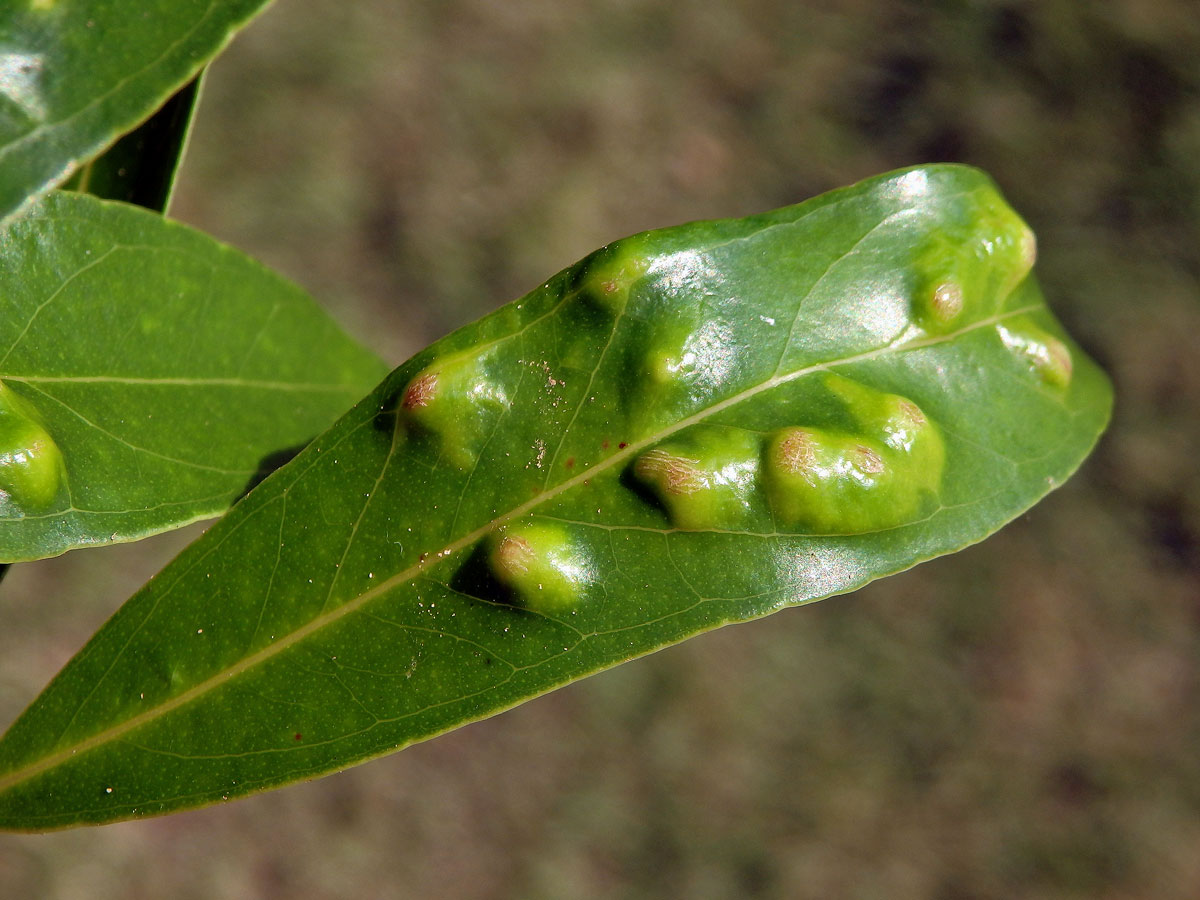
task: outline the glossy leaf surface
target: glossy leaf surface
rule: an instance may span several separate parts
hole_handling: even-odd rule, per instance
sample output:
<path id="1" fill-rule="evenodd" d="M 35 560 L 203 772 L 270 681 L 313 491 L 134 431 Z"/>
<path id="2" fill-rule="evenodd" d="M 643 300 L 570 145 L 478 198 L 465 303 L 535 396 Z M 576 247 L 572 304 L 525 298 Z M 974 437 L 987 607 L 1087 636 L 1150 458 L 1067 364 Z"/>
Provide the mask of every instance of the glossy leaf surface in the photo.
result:
<path id="1" fill-rule="evenodd" d="M 123 0 L 13 0 L 0 8 L 0 221 L 19 209 L 31 197 L 65 180 L 73 170 L 147 117 L 190 79 L 222 49 L 232 34 L 265 6 L 267 0 L 154 0 L 133 5 Z"/>
<path id="2" fill-rule="evenodd" d="M 125 135 L 100 155 L 82 166 L 65 184 L 63 188 L 87 193 L 100 198 L 118 200 L 162 212 L 167 209 L 192 122 L 201 87 L 200 75 L 178 91 L 152 116 L 131 132 Z"/>
<path id="3" fill-rule="evenodd" d="M 1107 421 L 1112 396 L 1105 377 L 1058 328 L 1030 277 L 1033 237 L 978 170 L 939 166 L 886 175 L 790 208 L 743 220 L 698 223 L 635 236 L 602 249 L 517 302 L 439 342 L 401 367 L 334 427 L 264 483 L 119 611 L 0 741 L 0 823 L 9 828 L 41 829 L 149 815 L 217 801 L 329 772 L 487 716 L 575 679 L 706 630 L 835 594 L 980 540 L 1054 488 L 1080 464 Z"/>
<path id="4" fill-rule="evenodd" d="M 221 513 L 247 489 L 271 454 L 293 449 L 322 431 L 387 373 L 381 361 L 346 335 L 303 291 L 241 254 L 197 232 L 136 207 L 60 191 L 0 232 L 0 401 L 0 562 L 52 556 L 74 547 L 135 539 Z"/>

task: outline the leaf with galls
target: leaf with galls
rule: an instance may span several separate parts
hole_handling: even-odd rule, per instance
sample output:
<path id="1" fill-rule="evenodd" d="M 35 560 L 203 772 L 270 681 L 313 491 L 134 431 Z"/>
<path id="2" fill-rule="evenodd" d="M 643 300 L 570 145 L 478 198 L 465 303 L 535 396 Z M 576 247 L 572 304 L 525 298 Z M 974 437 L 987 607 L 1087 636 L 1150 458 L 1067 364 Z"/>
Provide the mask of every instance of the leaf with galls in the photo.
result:
<path id="1" fill-rule="evenodd" d="M 400 367 L 338 423 L 252 493 L 122 608 L 0 741 L 0 826 L 35 830 L 149 815 L 210 803 L 344 768 L 510 707 L 562 684 L 713 628 L 840 593 L 980 540 L 1028 508 L 1078 467 L 1108 420 L 1109 382 L 1053 320 L 1031 275 L 1033 236 L 981 171 L 957 166 L 931 166 L 887 174 L 792 207 L 745 219 L 694 223 L 617 241 L 482 320 L 459 330 Z"/>
<path id="2" fill-rule="evenodd" d="M 131 541 L 222 514 L 281 460 L 328 426 L 386 374 L 386 365 L 344 333 L 303 291 L 233 249 L 149 210 L 73 192 L 55 192 L 31 205 L 22 216 L 0 229 L 0 281 L 4 286 L 0 342 L 0 563 L 51 557 L 76 548 Z"/>

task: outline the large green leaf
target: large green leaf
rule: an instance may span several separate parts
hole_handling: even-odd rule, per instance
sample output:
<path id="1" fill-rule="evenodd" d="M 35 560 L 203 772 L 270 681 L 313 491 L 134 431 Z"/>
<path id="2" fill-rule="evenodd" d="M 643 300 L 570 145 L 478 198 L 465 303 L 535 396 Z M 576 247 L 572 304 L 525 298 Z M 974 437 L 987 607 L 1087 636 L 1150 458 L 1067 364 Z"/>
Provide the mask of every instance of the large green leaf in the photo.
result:
<path id="1" fill-rule="evenodd" d="M 268 0 L 147 0 L 134 4 L 120 0 L 11 0 L 0 8 L 0 220 L 18 210 L 29 198 L 61 182 L 79 165 L 146 118 L 222 49 L 232 34 L 265 6 Z"/>
<path id="2" fill-rule="evenodd" d="M 222 512 L 247 489 L 272 455 L 297 446 L 322 431 L 387 372 L 381 361 L 346 335 L 304 292 L 231 248 L 140 208 L 71 193 L 55 193 L 0 233 L 0 425 L 0 562 L 51 556 L 77 546 L 132 540 Z"/>
<path id="3" fill-rule="evenodd" d="M 131 132 L 123 136 L 103 153 L 85 164 L 64 184 L 64 188 L 88 193 L 101 198 L 119 200 L 162 212 L 167 209 L 189 133 L 200 91 L 202 76 L 198 76 L 177 92 L 152 116 Z"/>
<path id="4" fill-rule="evenodd" d="M 320 439 L 251 494 L 116 614 L 0 741 L 0 825 L 15 829 L 42 829 L 148 815 L 209 803 L 332 771 L 487 716 L 585 675 L 710 629 L 835 594 L 982 539 L 1055 487 L 1079 465 L 1107 421 L 1112 396 L 1104 375 L 1061 333 L 1029 276 L 1033 236 L 976 169 L 940 166 L 886 175 L 794 207 L 742 220 L 698 223 L 639 235 L 602 249 L 517 302 L 435 344 L 402 367 Z"/>

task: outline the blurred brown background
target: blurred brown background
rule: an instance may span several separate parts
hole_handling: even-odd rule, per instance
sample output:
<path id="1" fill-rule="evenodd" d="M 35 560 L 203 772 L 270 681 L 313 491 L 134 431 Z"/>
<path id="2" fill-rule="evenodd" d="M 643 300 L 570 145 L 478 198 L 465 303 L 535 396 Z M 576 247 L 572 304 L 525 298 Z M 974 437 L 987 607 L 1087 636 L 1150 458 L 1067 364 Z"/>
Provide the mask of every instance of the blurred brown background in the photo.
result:
<path id="1" fill-rule="evenodd" d="M 642 228 L 762 211 L 904 164 L 953 159 L 985 167 L 1040 235 L 1042 284 L 1065 324 L 1113 374 L 1119 394 L 1113 427 L 1079 477 L 987 543 L 845 597 L 716 632 L 344 775 L 181 816 L 51 835 L 0 837 L 0 898 L 931 898 L 935 900 L 1200 897 L 1200 123 L 1200 12 L 1191 0 L 879 2 L 473 0 L 282 0 L 213 66 L 172 214 L 251 252 L 299 281 L 391 362 L 521 293 L 600 244 Z M 0 591 L 0 714 L 7 723 L 121 601 L 197 532 L 15 567 Z"/>

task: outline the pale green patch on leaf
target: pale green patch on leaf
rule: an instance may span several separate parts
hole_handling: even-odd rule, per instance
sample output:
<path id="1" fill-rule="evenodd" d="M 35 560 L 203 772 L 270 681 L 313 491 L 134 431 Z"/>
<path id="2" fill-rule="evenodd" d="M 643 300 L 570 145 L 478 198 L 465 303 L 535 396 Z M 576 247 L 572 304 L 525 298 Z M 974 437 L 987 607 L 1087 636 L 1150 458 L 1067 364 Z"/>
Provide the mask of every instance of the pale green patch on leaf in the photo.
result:
<path id="1" fill-rule="evenodd" d="M 487 443 L 497 422 L 509 405 L 503 384 L 491 377 L 489 370 L 494 364 L 495 353 L 487 350 L 477 353 L 461 353 L 437 359 L 416 376 L 405 389 L 401 403 L 402 421 L 398 426 L 433 437 L 442 454 L 460 468 L 471 467 Z"/>
<path id="2" fill-rule="evenodd" d="M 996 328 L 1005 345 L 1047 384 L 1063 389 L 1068 386 L 1072 376 L 1073 365 L 1070 351 L 1064 343 L 1027 318 L 1017 318 Z"/>
<path id="3" fill-rule="evenodd" d="M 760 524 L 762 505 L 757 493 L 759 459 L 762 454 L 760 435 L 743 429 L 724 426 L 697 426 L 639 456 L 633 467 L 634 475 L 650 488 L 664 508 L 669 520 L 677 527 L 688 530 L 743 528 L 753 524 Z"/>
<path id="4" fill-rule="evenodd" d="M 821 534 L 856 534 L 898 527 L 935 512 L 940 496 L 945 450 L 937 428 L 914 403 L 903 397 L 878 391 L 832 373 L 824 378 L 825 385 L 844 402 L 856 425 L 854 433 L 831 432 L 820 428 L 792 427 L 780 430 L 772 438 L 765 467 L 768 497 L 776 518 L 790 528 Z"/>
<path id="5" fill-rule="evenodd" d="M 570 613 L 582 600 L 593 577 L 593 566 L 574 543 L 567 529 L 556 522 L 528 521 L 508 526 L 495 532 L 488 540 L 488 562 L 496 579 L 513 592 L 512 600 L 527 609 L 548 614 Z"/>
<path id="6" fill-rule="evenodd" d="M 764 216 L 679 226 L 617 242 L 407 362 L 288 465 L 269 478 L 121 609 L 0 740 L 0 826 L 43 829 L 145 816 L 211 803 L 341 769 L 505 709 L 573 680 L 710 629 L 837 594 L 983 539 L 1063 482 L 1082 462 L 1108 420 L 1112 394 L 1105 376 L 1056 325 L 1027 269 L 1032 256 L 990 179 L 972 168 L 933 166 L 885 175 Z M 814 477 L 812 514 L 788 505 L 797 483 L 771 483 L 773 468 L 792 467 L 803 482 L 806 447 L 786 444 L 799 431 L 843 482 Z M 1037 360 L 1051 336 L 1073 363 L 1070 379 L 1046 378 Z M 950 315 L 930 315 L 931 290 L 952 277 L 962 293 Z M 674 386 L 656 393 L 664 346 L 676 364 Z"/>
<path id="7" fill-rule="evenodd" d="M 7 508 L 18 516 L 40 512 L 52 505 L 64 486 L 65 475 L 62 454 L 52 437 L 38 421 L 32 409 L 6 385 L 0 382 L 0 509 Z"/>

